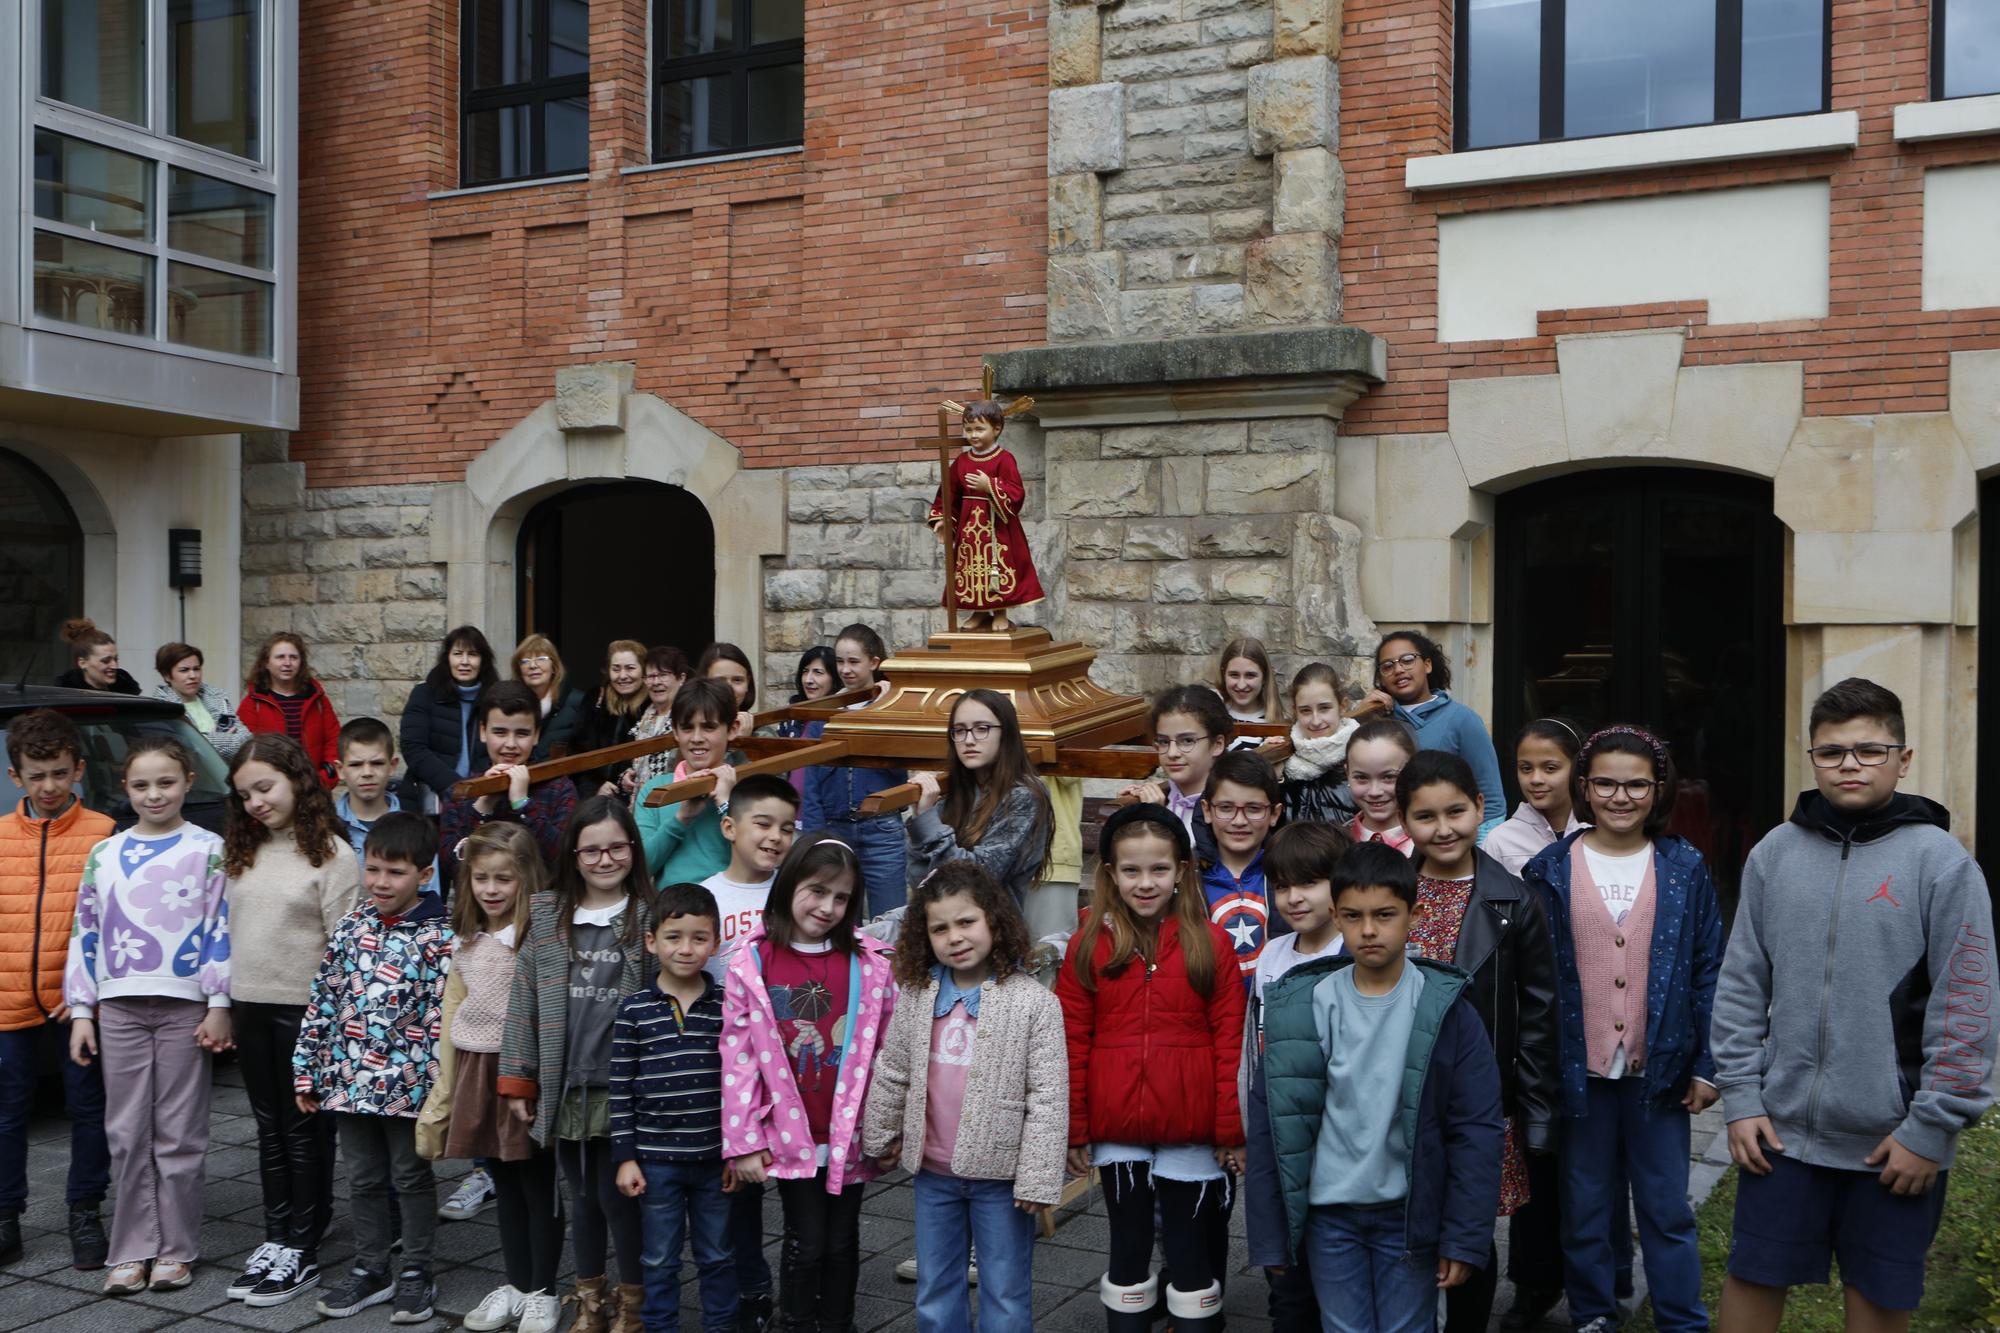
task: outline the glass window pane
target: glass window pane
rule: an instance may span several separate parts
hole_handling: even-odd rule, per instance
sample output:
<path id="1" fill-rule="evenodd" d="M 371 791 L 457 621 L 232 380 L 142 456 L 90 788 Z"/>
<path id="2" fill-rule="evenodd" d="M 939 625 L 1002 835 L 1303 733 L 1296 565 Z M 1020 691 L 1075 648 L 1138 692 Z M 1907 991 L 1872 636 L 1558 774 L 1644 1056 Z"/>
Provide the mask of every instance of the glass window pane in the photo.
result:
<path id="1" fill-rule="evenodd" d="M 1822 76 L 1825 41 L 1823 0 L 1743 0 L 1743 37 L 1740 115 L 1745 119 L 1823 110 Z"/>
<path id="2" fill-rule="evenodd" d="M 464 183 L 469 185 L 528 176 L 531 171 L 529 151 L 532 106 L 524 105 L 472 113 L 466 116 L 462 150 Z"/>
<path id="3" fill-rule="evenodd" d="M 551 30 L 547 75 L 552 78 L 588 73 L 589 47 L 588 37 L 589 15 L 587 0 L 551 0 L 550 15 Z"/>
<path id="4" fill-rule="evenodd" d="M 149 257 L 113 247 L 53 233 L 37 231 L 34 240 L 34 308 L 39 315 L 82 326 L 143 336 L 151 336 L 153 261 Z"/>
<path id="5" fill-rule="evenodd" d="M 274 201 L 272 195 L 175 167 L 169 168 L 168 244 L 173 248 L 252 267 L 271 268 L 271 229 Z"/>
<path id="6" fill-rule="evenodd" d="M 1537 141 L 1540 135 L 1541 0 L 1467 0 L 1468 64 L 1465 81 L 1466 101 L 1458 113 L 1466 118 L 1464 139 L 1467 149 Z"/>
<path id="7" fill-rule="evenodd" d="M 1595 0 L 1566 7 L 1564 136 L 1577 137 L 1705 123 L 1714 118 L 1715 0 Z"/>
<path id="8" fill-rule="evenodd" d="M 49 131 L 35 131 L 34 212 L 41 217 L 129 239 L 151 241 L 154 164 L 145 159 Z"/>
<path id="9" fill-rule="evenodd" d="M 801 141 L 803 125 L 803 64 L 794 64 L 753 70 L 749 74 L 749 123 L 745 146 L 758 146 Z"/>
<path id="10" fill-rule="evenodd" d="M 556 175 L 583 172 L 588 168 L 588 105 L 584 97 L 551 100 L 545 104 L 545 174 Z"/>
<path id="11" fill-rule="evenodd" d="M 41 90 L 44 95 L 137 125 L 146 125 L 147 10 L 145 0 L 43 0 L 41 8 Z"/>
<path id="12" fill-rule="evenodd" d="M 660 102 L 661 108 L 660 155 L 669 157 L 721 151 L 733 148 L 737 142 L 732 118 L 731 79 L 726 74 L 693 79 L 669 81 L 662 85 Z"/>
<path id="13" fill-rule="evenodd" d="M 533 80 L 534 0 L 470 0 L 463 10 L 465 27 L 461 39 L 469 45 L 472 89 L 485 89 Z"/>
<path id="14" fill-rule="evenodd" d="M 1955 97 L 2000 92 L 2000 0 L 1949 0 L 1945 7 L 1943 97 Z"/>
<path id="15" fill-rule="evenodd" d="M 249 357 L 268 358 L 271 354 L 273 284 L 170 261 L 167 284 L 167 337 L 170 342 Z"/>
<path id="16" fill-rule="evenodd" d="M 240 157 L 260 160 L 263 88 L 263 41 L 260 0 L 168 0 L 168 29 L 171 57 L 168 63 L 170 134 Z"/>
<path id="17" fill-rule="evenodd" d="M 735 0 L 675 0 L 670 7 L 669 27 L 666 36 L 666 54 L 670 56 L 692 55 L 734 48 Z"/>
<path id="18" fill-rule="evenodd" d="M 802 39 L 804 0 L 752 0 L 752 43 L 756 45 L 780 41 Z"/>

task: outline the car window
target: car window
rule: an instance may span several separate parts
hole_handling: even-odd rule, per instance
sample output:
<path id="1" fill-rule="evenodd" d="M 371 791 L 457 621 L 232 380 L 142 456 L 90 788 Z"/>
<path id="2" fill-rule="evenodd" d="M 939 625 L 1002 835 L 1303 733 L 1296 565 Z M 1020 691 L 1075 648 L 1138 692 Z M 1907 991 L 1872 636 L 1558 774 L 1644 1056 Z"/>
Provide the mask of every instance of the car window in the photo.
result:
<path id="1" fill-rule="evenodd" d="M 85 806 L 119 819 L 130 815 L 120 780 L 126 752 L 137 737 L 152 734 L 166 734 L 180 741 L 195 761 L 196 780 L 188 798 L 191 803 L 221 803 L 227 795 L 227 768 L 212 746 L 182 717 L 106 711 L 100 715 L 70 713 L 83 736 L 85 765 L 82 798 Z M 0 771 L 0 794 L 9 809 L 17 807 L 25 794 Z"/>

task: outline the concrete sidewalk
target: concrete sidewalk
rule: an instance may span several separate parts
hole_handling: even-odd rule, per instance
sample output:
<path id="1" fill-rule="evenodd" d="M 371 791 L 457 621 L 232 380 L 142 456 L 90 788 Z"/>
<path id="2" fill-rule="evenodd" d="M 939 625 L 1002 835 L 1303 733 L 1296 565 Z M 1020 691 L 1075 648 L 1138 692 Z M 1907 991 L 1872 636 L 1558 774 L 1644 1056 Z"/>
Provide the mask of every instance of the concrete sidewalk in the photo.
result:
<path id="1" fill-rule="evenodd" d="M 224 1297 L 223 1289 L 262 1238 L 254 1123 L 233 1066 L 218 1070 L 202 1236 L 204 1260 L 193 1285 L 180 1291 L 109 1299 L 100 1294 L 103 1272 L 80 1273 L 70 1269 L 63 1190 L 67 1161 L 67 1128 L 53 1115 L 37 1119 L 31 1132 L 29 1207 L 22 1217 L 26 1251 L 21 1261 L 0 1271 L 0 1333 L 56 1321 L 82 1333 L 131 1333 L 340 1328 L 356 1333 L 410 1327 L 391 1325 L 386 1304 L 344 1321 L 317 1316 L 312 1291 L 284 1306 L 255 1310 Z M 1101 1198 L 1095 1191 L 1063 1213 L 1055 1237 L 1036 1242 L 1034 1330 L 1102 1330 L 1105 1316 L 1096 1291 L 1109 1241 Z M 895 1265 L 914 1253 L 913 1192 L 900 1173 L 870 1186 L 861 1224 L 862 1262 L 856 1321 L 863 1332 L 915 1330 L 914 1285 L 896 1280 Z M 503 1279 L 494 1209 L 470 1221 L 439 1224 L 436 1269 L 440 1317 L 422 1328 L 449 1328 Z M 1264 1275 L 1246 1264 L 1242 1209 L 1233 1214 L 1232 1268 L 1225 1307 L 1231 1333 L 1266 1333 Z M 1695 1187 L 1703 1198 L 1721 1171 L 1711 1160 L 1717 1150 L 1726 1165 L 1719 1113 L 1711 1111 L 1695 1124 Z M 344 1182 L 323 1258 L 330 1273 L 345 1269 L 350 1251 Z M 766 1249 L 776 1270 L 781 1215 L 772 1192 L 765 1217 Z M 698 1330 L 699 1303 L 690 1265 L 683 1306 L 683 1329 Z M 465 1163 L 439 1163 L 439 1199 L 447 1197 Z M 1497 1310 L 1506 1309 L 1512 1292 L 1503 1280 Z M 1568 1328 L 1560 1306 L 1546 1327 Z"/>

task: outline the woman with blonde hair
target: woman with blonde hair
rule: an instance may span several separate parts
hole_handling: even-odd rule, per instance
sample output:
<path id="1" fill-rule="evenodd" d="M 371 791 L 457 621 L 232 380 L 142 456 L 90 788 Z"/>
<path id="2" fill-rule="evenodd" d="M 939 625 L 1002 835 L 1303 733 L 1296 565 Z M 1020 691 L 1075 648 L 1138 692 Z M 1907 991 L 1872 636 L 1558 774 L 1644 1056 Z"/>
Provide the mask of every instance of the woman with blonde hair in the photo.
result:
<path id="1" fill-rule="evenodd" d="M 574 748 L 574 738 L 584 703 L 583 692 L 569 682 L 563 660 L 555 644 L 543 634 L 531 633 L 521 640 L 510 659 L 513 678 L 528 686 L 540 702 L 541 729 L 532 760 L 538 762 L 558 752 L 567 753 Z"/>
<path id="2" fill-rule="evenodd" d="M 649 700 L 643 679 L 643 661 L 647 652 L 646 645 L 632 639 L 617 639 L 608 644 L 602 682 L 580 716 L 571 751 L 582 752 L 616 746 L 631 740 Z M 620 778 L 628 765 L 620 763 L 575 775 L 579 795 L 621 796 Z"/>

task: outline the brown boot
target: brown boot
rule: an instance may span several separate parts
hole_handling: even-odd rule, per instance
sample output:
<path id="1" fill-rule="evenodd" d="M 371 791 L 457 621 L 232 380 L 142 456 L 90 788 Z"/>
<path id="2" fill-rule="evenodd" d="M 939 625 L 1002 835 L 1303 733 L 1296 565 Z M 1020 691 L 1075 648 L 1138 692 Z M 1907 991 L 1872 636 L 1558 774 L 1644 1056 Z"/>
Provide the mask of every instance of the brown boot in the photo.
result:
<path id="1" fill-rule="evenodd" d="M 616 1311 L 610 1326 L 610 1333 L 643 1333 L 642 1312 L 645 1294 L 643 1285 L 633 1284 L 620 1284 L 616 1287 L 614 1296 Z"/>
<path id="2" fill-rule="evenodd" d="M 578 1278 L 572 1299 L 577 1307 L 577 1313 L 568 1333 L 608 1333 L 606 1278 L 602 1275 L 592 1278 Z"/>

